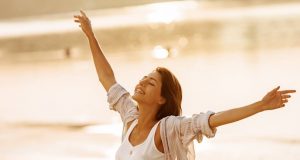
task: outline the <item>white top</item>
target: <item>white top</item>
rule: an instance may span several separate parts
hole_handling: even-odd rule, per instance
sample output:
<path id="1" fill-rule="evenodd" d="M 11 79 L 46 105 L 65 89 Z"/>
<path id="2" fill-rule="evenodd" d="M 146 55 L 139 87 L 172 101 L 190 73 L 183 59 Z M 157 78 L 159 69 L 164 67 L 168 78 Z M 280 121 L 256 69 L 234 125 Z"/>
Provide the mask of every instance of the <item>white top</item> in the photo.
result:
<path id="1" fill-rule="evenodd" d="M 142 143 L 135 146 L 131 146 L 133 145 L 129 142 L 129 136 L 136 125 L 138 121 L 138 119 L 134 120 L 127 132 L 123 141 L 116 154 L 116 160 L 164 160 L 164 154 L 160 152 L 157 148 L 155 144 L 154 138 L 156 129 L 158 125 L 158 123 L 155 124 L 152 128 L 146 139 Z"/>

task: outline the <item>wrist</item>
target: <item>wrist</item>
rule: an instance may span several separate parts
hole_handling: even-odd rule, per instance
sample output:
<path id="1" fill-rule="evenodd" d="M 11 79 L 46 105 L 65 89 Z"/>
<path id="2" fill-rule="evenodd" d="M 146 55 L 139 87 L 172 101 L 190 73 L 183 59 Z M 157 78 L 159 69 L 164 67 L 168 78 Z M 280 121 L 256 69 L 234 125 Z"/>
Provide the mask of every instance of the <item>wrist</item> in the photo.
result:
<path id="1" fill-rule="evenodd" d="M 257 108 L 258 112 L 261 112 L 267 110 L 266 107 L 265 102 L 261 100 L 256 102 L 257 104 Z"/>

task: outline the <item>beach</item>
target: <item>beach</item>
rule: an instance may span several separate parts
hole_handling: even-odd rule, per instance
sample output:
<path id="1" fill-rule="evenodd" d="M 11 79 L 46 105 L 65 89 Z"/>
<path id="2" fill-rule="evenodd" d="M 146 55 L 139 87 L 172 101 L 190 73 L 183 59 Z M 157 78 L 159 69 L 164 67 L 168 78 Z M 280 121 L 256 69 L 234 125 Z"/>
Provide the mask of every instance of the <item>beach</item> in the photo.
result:
<path id="1" fill-rule="evenodd" d="M 217 112 L 247 105 L 260 100 L 268 91 L 280 85 L 282 89 L 295 89 L 300 92 L 300 69 L 299 27 L 300 7 L 299 3 L 283 5 L 279 5 L 221 10 L 204 8 L 203 15 L 198 16 L 201 5 L 195 7 L 195 1 L 177 2 L 171 5 L 183 12 L 179 16 L 156 19 L 161 11 L 153 5 L 120 8 L 118 13 L 116 9 L 88 11 L 94 21 L 96 35 L 107 58 L 115 72 L 117 81 L 131 93 L 140 79 L 158 66 L 167 67 L 176 75 L 183 89 L 183 115 L 188 117 L 201 112 L 212 111 Z M 88 45 L 87 41 L 79 29 L 69 24 L 73 20 L 66 18 L 70 13 L 55 21 L 56 16 L 45 18 L 53 19 L 40 26 L 50 26 L 37 30 L 17 29 L 19 22 L 9 21 L 0 22 L 2 29 L 0 38 L 0 160 L 7 160 L 113 160 L 121 141 L 122 123 L 118 113 L 109 109 L 106 92 L 99 82 Z M 199 144 L 195 142 L 196 160 L 218 160 L 222 159 L 239 160 L 282 160 L 300 160 L 300 133 L 299 122 L 300 102 L 299 93 L 295 93 L 286 107 L 276 110 L 263 112 L 238 122 L 219 127 L 216 136 L 210 139 L 205 139 Z M 32 22 L 33 18 L 25 22 L 23 26 L 33 26 L 46 17 L 41 16 Z M 128 22 L 120 26 L 120 20 L 128 17 Z M 51 23 L 58 28 L 51 29 Z M 148 18 L 142 19 L 143 16 L 149 14 Z M 150 21 L 152 15 L 156 21 Z M 170 5 L 171 1 L 161 6 Z"/>
<path id="2" fill-rule="evenodd" d="M 114 154 L 121 140 L 122 123 L 117 113 L 109 110 L 104 89 L 98 82 L 94 67 L 90 58 L 71 60 L 61 60 L 45 62 L 16 63 L 1 65 L 1 107 L 0 158 L 6 160 L 26 159 L 30 160 L 41 159 L 114 159 Z M 204 112 L 211 110 L 216 112 L 249 104 L 258 100 L 268 91 L 277 85 L 281 85 L 283 89 L 299 89 L 298 61 L 299 57 L 298 50 L 291 50 L 280 53 L 274 53 L 250 55 L 240 53 L 236 54 L 232 53 L 215 55 L 193 55 L 167 60 L 144 59 L 134 60 L 127 56 L 107 56 L 115 70 L 117 81 L 132 93 L 134 86 L 143 75 L 148 73 L 156 66 L 164 66 L 170 68 L 177 76 L 182 85 L 183 91 L 183 115 L 190 116 L 195 113 Z M 236 123 L 220 127 L 215 138 L 206 140 L 202 143 L 196 146 L 196 152 L 198 159 L 207 159 L 211 160 L 222 159 L 298 159 L 300 144 L 300 131 L 296 124 L 300 121 L 298 114 L 300 102 L 296 93 L 286 107 L 275 111 L 268 111 Z M 200 99 L 199 103 L 194 102 Z"/>

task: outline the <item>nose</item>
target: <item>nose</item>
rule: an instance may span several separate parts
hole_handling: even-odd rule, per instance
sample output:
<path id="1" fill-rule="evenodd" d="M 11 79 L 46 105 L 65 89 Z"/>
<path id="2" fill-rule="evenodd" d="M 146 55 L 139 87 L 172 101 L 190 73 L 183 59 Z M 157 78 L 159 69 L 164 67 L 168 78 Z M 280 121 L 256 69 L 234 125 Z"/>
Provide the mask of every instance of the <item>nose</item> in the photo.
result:
<path id="1" fill-rule="evenodd" d="M 139 81 L 139 84 L 144 87 L 146 83 L 146 79 L 143 79 Z"/>

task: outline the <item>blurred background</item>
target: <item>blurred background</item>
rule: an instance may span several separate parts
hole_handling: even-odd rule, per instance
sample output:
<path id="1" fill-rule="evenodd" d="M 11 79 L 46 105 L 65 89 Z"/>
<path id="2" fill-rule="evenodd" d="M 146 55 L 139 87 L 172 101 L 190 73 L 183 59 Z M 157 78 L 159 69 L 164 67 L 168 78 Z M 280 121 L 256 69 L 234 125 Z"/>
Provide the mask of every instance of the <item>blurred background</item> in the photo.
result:
<path id="1" fill-rule="evenodd" d="M 187 116 L 209 110 L 217 112 L 234 107 L 239 107 L 258 101 L 270 90 L 280 85 L 282 89 L 293 89 L 300 90 L 300 20 L 300 0 L 183 0 L 179 1 L 169 0 L 116 0 L 112 1 L 94 0 L 69 0 L 61 1 L 39 0 L 1 0 L 0 6 L 0 160 L 113 160 L 121 139 L 122 124 L 118 114 L 108 109 L 106 92 L 99 82 L 92 59 L 87 40 L 81 30 L 73 21 L 73 14 L 79 14 L 80 9 L 85 10 L 90 19 L 100 45 L 113 68 L 118 82 L 124 86 L 131 93 L 141 77 L 149 73 L 157 66 L 163 66 L 172 70 L 181 83 L 183 90 L 183 114 Z M 200 144 L 196 144 L 196 159 L 215 160 L 225 159 L 236 160 L 270 160 L 300 160 L 300 115 L 300 99 L 296 92 L 286 107 L 273 111 L 267 111 L 233 124 L 219 127 L 216 137 L 212 139 L 206 139 Z"/>

